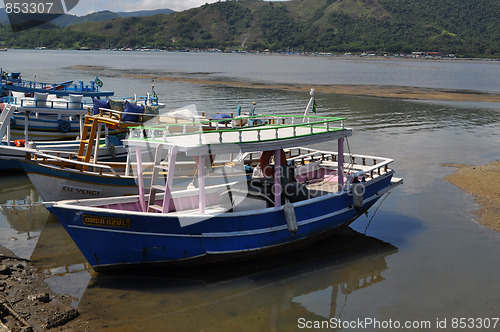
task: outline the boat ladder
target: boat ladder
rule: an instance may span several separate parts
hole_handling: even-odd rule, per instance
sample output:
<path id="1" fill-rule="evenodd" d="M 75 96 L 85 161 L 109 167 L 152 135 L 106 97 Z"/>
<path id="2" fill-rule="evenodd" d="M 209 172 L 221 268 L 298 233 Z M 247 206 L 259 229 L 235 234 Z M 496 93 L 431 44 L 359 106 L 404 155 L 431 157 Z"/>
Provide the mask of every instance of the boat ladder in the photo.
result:
<path id="1" fill-rule="evenodd" d="M 162 161 L 166 158 L 165 148 L 160 143 L 156 148 L 150 191 L 149 195 L 147 211 L 165 213 L 169 212 L 169 207 L 171 195 L 171 187 L 172 189 L 174 171 L 177 155 L 177 146 L 172 147 L 168 156 L 168 161 L 167 165 L 162 164 Z M 156 194 L 159 192 L 164 192 L 164 196 L 161 205 L 156 204 Z M 164 174 L 165 170 L 167 172 L 165 180 Z"/>
<path id="2" fill-rule="evenodd" d="M 101 135 L 101 130 L 103 127 L 103 125 L 109 125 L 116 126 L 120 124 L 119 118 L 112 118 L 111 115 L 105 116 L 101 113 L 97 115 L 86 115 L 81 134 L 80 146 L 79 147 L 77 159 L 84 162 L 88 163 L 91 159 L 93 154 L 93 163 L 97 162 L 98 157 L 99 143 Z M 84 171 L 88 170 L 88 166 L 82 166 Z M 97 144 L 95 142 L 97 138 Z"/>
<path id="3" fill-rule="evenodd" d="M 99 134 L 98 137 L 100 137 L 100 122 L 95 117 L 91 116 L 85 116 L 85 121 L 83 125 L 82 135 L 78 152 L 77 158 L 87 163 L 89 162 L 92 156 L 92 152 L 94 145 L 97 133 Z M 83 171 L 87 170 L 88 166 L 83 166 Z M 94 156 L 94 161 L 97 161 L 97 156 Z M 98 144 L 95 146 L 98 147 Z"/>
<path id="4" fill-rule="evenodd" d="M 10 131 L 11 119 L 15 109 L 11 104 L 5 104 L 5 107 L 0 116 L 0 142 L 6 133 L 8 137 L 7 141 L 9 145 L 10 143 Z"/>

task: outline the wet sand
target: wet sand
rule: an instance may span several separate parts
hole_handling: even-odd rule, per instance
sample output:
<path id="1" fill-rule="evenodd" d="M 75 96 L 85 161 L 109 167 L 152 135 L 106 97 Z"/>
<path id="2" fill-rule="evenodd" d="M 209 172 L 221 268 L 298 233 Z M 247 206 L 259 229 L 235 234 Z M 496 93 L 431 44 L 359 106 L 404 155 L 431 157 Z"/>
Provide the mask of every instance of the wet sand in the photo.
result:
<path id="1" fill-rule="evenodd" d="M 141 73 L 136 73 L 124 70 L 115 69 L 102 66 L 93 66 L 75 65 L 67 68 L 71 69 L 97 73 L 103 76 L 109 75 L 115 77 L 127 77 L 139 79 L 145 79 L 157 81 L 172 81 L 206 85 L 223 86 L 228 87 L 270 89 L 289 91 L 298 91 L 309 92 L 312 87 L 318 93 L 376 97 L 385 98 L 412 99 L 421 100 L 429 100 L 481 102 L 500 102 L 500 94 L 496 93 L 488 93 L 476 91 L 428 88 L 400 86 L 380 85 L 349 85 L 333 84 L 329 85 L 277 84 L 268 83 L 248 82 L 226 79 L 214 79 L 194 77 L 188 77 L 195 75 L 192 73 L 159 74 Z"/>
<path id="2" fill-rule="evenodd" d="M 500 231 L 500 160 L 484 165 L 474 166 L 447 164 L 443 166 L 457 167 L 456 172 L 443 178 L 460 188 L 465 192 L 474 196 L 480 207 L 476 212 L 479 218 L 479 222 L 483 225 L 496 231 Z"/>
<path id="3" fill-rule="evenodd" d="M 274 89 L 288 91 L 309 92 L 312 87 L 318 93 L 376 97 L 385 98 L 412 99 L 423 100 L 461 101 L 480 102 L 500 102 L 500 95 L 486 93 L 465 91 L 410 87 L 370 85 L 317 85 L 269 84 L 252 83 L 224 80 L 212 80 L 149 75 L 126 74 L 122 76 L 129 77 L 151 79 L 158 81 L 164 80 L 173 81 L 179 81 L 196 84 L 213 85 L 232 87 L 245 88 Z"/>

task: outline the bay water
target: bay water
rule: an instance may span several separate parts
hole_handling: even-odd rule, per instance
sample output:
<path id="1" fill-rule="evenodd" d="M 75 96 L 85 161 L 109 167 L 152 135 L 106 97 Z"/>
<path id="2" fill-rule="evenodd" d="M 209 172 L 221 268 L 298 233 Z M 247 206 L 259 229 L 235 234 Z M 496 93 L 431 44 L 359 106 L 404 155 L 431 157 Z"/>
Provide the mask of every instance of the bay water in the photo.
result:
<path id="1" fill-rule="evenodd" d="M 53 290 L 62 294 L 71 294 L 82 317 L 100 317 L 107 326 L 96 326 L 96 330 L 137 331 L 280 331 L 303 330 L 316 324 L 331 330 L 383 330 L 409 323 L 413 330 L 451 330 L 460 318 L 482 319 L 499 317 L 500 289 L 500 234 L 479 224 L 474 211 L 478 207 L 471 196 L 442 179 L 455 170 L 442 164 L 452 163 L 476 165 L 500 159 L 500 105 L 495 103 L 422 101 L 326 94 L 316 94 L 319 114 L 347 117 L 346 126 L 354 129 L 346 147 L 349 152 L 393 158 L 396 175 L 405 182 L 344 231 L 312 247 L 283 256 L 231 266 L 196 269 L 172 269 L 103 274 L 94 273 L 55 217 L 45 210 L 36 191 L 24 173 L 0 175 L 0 243 L 18 255 L 33 261 Z M 235 112 L 238 105 L 248 109 L 255 100 L 260 113 L 302 114 L 309 99 L 309 93 L 253 88 L 240 88 L 133 77 L 127 74 L 150 74 L 214 80 L 231 80 L 258 83 L 282 83 L 307 85 L 313 88 L 315 84 L 366 84 L 411 86 L 499 93 L 500 89 L 500 63 L 495 61 L 462 61 L 347 58 L 308 56 L 147 52 L 11 50 L 0 55 L 3 71 L 20 71 L 24 79 L 57 82 L 73 79 L 88 82 L 98 76 L 116 96 L 143 95 L 153 88 L 170 110 L 193 103 L 206 114 Z M 317 148 L 336 149 L 326 143 Z"/>

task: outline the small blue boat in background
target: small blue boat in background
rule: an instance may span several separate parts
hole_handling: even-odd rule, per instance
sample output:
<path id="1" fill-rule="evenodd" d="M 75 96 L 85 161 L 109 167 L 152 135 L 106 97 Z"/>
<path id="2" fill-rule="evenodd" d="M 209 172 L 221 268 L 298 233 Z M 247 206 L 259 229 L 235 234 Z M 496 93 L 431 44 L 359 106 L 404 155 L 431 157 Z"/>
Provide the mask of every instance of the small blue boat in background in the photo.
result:
<path id="1" fill-rule="evenodd" d="M 58 83 L 49 83 L 26 80 L 22 79 L 20 72 L 7 73 L 0 69 L 0 96 L 10 96 L 12 91 L 21 92 L 28 94 L 32 97 L 35 92 L 42 93 L 48 93 L 60 96 L 68 96 L 71 94 L 77 94 L 86 97 L 107 97 L 115 95 L 113 91 L 106 91 L 101 89 L 103 83 L 96 77 L 95 81 L 90 81 L 89 84 L 84 84 L 83 80 L 75 84 L 73 80 L 69 80 Z"/>

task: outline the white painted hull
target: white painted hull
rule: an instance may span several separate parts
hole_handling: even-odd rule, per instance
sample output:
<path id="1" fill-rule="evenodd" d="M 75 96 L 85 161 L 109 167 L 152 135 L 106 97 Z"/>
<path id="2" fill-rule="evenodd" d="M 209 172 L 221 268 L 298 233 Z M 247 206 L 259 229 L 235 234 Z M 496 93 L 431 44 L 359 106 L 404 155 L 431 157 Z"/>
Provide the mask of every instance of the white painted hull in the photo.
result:
<path id="1" fill-rule="evenodd" d="M 26 153 L 29 152 L 33 153 L 37 152 L 46 151 L 50 153 L 59 152 L 60 157 L 67 157 L 71 154 L 76 154 L 78 151 L 80 143 L 68 141 L 66 142 L 53 142 L 53 144 L 38 144 L 36 150 L 25 147 L 18 147 L 14 146 L 0 145 L 0 169 L 13 169 L 22 170 L 21 166 L 18 161 L 26 159 Z M 127 150 L 122 146 L 116 146 L 112 148 L 99 148 L 99 161 L 114 160 L 122 160 L 126 158 Z"/>
<path id="2" fill-rule="evenodd" d="M 130 195 L 138 195 L 138 188 L 136 184 L 125 185 L 97 183 L 93 183 L 70 179 L 30 172 L 28 175 L 31 181 L 44 201 L 57 201 L 67 199 L 76 199 L 95 198 Z M 134 181 L 130 178 L 130 182 Z M 105 180 L 101 178 L 100 180 Z"/>

